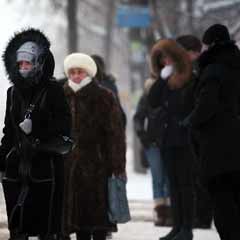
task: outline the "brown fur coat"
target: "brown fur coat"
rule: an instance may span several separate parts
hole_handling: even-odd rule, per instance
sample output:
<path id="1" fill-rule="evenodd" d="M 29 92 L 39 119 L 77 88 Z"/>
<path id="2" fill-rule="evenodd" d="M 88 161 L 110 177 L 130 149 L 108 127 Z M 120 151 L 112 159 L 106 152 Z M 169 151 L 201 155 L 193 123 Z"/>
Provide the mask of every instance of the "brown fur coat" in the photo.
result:
<path id="1" fill-rule="evenodd" d="M 168 57 L 172 59 L 174 68 L 174 70 L 173 74 L 169 77 L 168 82 L 169 87 L 172 89 L 180 88 L 187 82 L 191 79 L 192 69 L 192 65 L 189 57 L 186 50 L 180 46 L 177 42 L 171 39 L 161 39 L 154 45 L 151 51 L 151 68 L 155 77 L 158 78 L 161 71 L 163 67 L 164 67 L 163 62 L 164 57 Z"/>
<path id="2" fill-rule="evenodd" d="M 66 82 L 64 88 L 69 102 L 72 114 L 73 124 L 72 134 L 76 143 L 76 147 L 67 160 L 65 165 L 66 175 L 65 209 L 64 224 L 65 228 L 68 232 L 76 232 L 80 230 L 91 230 L 99 229 L 112 230 L 113 225 L 109 223 L 107 215 L 108 206 L 107 195 L 107 178 L 113 174 L 119 174 L 125 172 L 125 156 L 126 152 L 125 133 L 122 123 L 120 109 L 113 96 L 109 91 L 101 87 L 93 81 L 76 93 L 73 92 Z"/>

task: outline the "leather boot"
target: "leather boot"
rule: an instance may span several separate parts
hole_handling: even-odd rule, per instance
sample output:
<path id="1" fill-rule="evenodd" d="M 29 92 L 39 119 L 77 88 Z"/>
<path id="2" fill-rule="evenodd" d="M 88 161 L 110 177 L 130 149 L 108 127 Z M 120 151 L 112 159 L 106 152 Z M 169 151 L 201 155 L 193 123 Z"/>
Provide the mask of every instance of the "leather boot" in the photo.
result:
<path id="1" fill-rule="evenodd" d="M 20 234 L 18 229 L 11 229 L 10 232 L 10 236 L 9 240 L 27 240 L 28 238 L 29 237 L 25 234 L 21 233 Z"/>
<path id="2" fill-rule="evenodd" d="M 166 236 L 158 238 L 160 239 L 158 240 L 173 240 L 176 235 L 178 235 L 178 234 L 180 230 L 179 228 L 172 228 L 172 229 Z"/>
<path id="3" fill-rule="evenodd" d="M 166 215 L 165 222 L 165 226 L 173 226 L 173 220 L 171 208 L 170 206 L 165 206 L 165 217 Z"/>
<path id="4" fill-rule="evenodd" d="M 165 224 L 166 215 L 165 206 L 163 205 L 157 205 L 154 209 L 154 225 L 157 226 L 164 226 Z"/>
<path id="5" fill-rule="evenodd" d="M 180 232 L 171 240 L 191 240 L 193 239 L 193 235 L 192 230 L 188 229 L 181 229 Z"/>
<path id="6" fill-rule="evenodd" d="M 28 236 L 24 234 L 20 234 L 12 236 L 8 239 L 11 240 L 27 240 L 28 238 Z"/>

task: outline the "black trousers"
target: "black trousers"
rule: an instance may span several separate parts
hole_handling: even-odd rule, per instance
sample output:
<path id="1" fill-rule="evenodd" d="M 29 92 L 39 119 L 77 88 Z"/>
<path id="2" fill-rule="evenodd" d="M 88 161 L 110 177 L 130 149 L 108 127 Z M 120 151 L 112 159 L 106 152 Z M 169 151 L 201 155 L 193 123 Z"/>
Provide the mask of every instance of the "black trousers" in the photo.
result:
<path id="1" fill-rule="evenodd" d="M 212 199 L 214 210 L 214 222 L 217 230 L 221 239 L 222 240 L 232 240 L 239 239 L 240 235 L 240 172 L 235 172 L 223 175 L 212 178 L 208 183 L 208 188 L 210 195 Z"/>
<path id="2" fill-rule="evenodd" d="M 195 222 L 196 226 L 201 227 L 210 227 L 213 219 L 213 208 L 210 196 L 208 191 L 207 190 L 201 183 L 197 182 L 196 182 L 194 187 L 195 189 Z"/>
<path id="3" fill-rule="evenodd" d="M 92 232 L 88 231 L 83 231 L 85 230 L 77 232 L 77 240 L 92 240 L 90 239 L 97 240 L 106 240 L 107 232 L 108 231 L 102 230 L 97 230 Z"/>
<path id="4" fill-rule="evenodd" d="M 193 156 L 189 146 L 175 146 L 173 147 L 166 147 L 162 149 L 162 160 L 166 163 L 166 167 L 169 179 L 169 184 L 171 201 L 171 205 L 173 221 L 173 228 L 179 229 L 184 228 L 191 231 L 193 225 L 194 205 L 194 194 L 193 170 Z"/>

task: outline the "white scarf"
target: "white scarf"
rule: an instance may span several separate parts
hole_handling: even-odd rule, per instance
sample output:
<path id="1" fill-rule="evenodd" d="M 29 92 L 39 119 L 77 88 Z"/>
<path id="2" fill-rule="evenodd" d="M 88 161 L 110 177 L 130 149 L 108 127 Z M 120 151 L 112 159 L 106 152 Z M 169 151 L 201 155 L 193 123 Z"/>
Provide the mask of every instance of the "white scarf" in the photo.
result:
<path id="1" fill-rule="evenodd" d="M 171 76 L 174 70 L 174 67 L 171 65 L 167 65 L 161 70 L 161 74 L 160 74 L 162 79 L 166 80 L 167 78 Z"/>
<path id="2" fill-rule="evenodd" d="M 68 80 L 68 84 L 71 89 L 76 93 L 77 92 L 87 85 L 92 82 L 92 78 L 88 77 L 84 78 L 80 83 L 76 83 L 69 79 Z"/>

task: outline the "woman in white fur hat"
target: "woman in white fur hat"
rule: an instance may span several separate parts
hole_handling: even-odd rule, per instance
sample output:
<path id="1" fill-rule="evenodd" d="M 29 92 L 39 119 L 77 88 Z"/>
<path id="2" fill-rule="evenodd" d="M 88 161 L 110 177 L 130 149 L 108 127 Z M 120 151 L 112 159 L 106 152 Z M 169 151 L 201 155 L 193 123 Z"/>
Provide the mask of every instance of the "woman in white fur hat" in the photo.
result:
<path id="1" fill-rule="evenodd" d="M 125 174 L 125 157 L 126 149 L 124 128 L 122 122 L 119 106 L 111 92 L 98 85 L 93 79 L 97 71 L 96 64 L 90 56 L 80 53 L 73 53 L 66 57 L 64 63 L 64 71 L 68 78 L 64 88 L 72 113 L 72 135 L 76 143 L 76 147 L 71 154 L 66 162 L 66 182 L 64 228 L 66 236 L 72 233 L 77 233 L 77 240 L 83 240 L 87 239 L 102 240 L 106 239 L 106 232 L 116 230 L 116 225 L 109 222 L 108 218 L 107 183 L 107 178 L 113 174 L 118 175 Z"/>

